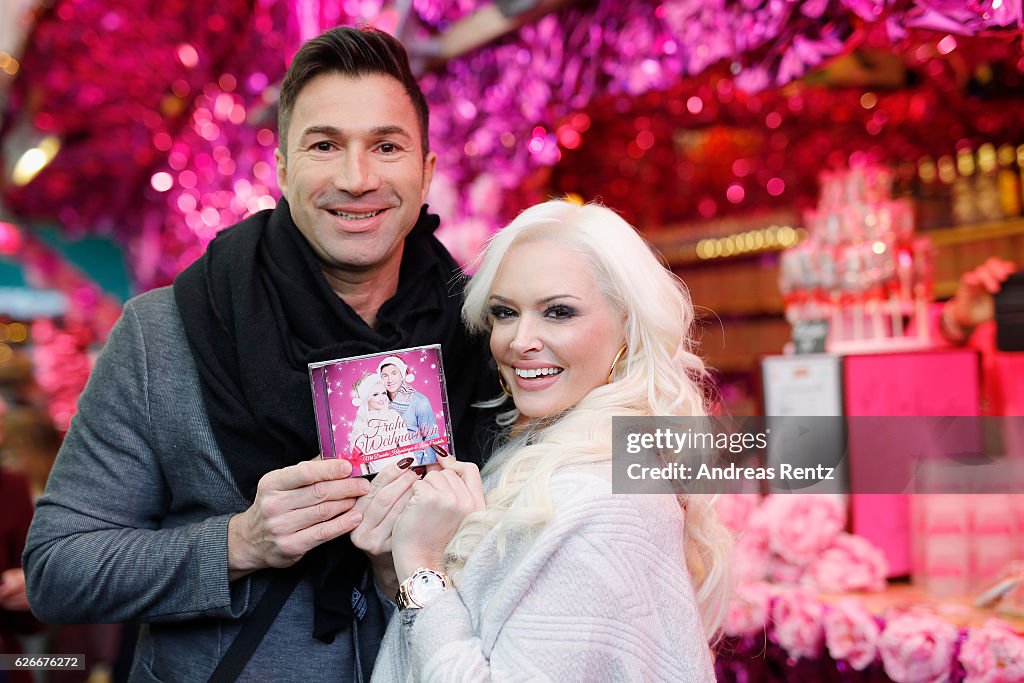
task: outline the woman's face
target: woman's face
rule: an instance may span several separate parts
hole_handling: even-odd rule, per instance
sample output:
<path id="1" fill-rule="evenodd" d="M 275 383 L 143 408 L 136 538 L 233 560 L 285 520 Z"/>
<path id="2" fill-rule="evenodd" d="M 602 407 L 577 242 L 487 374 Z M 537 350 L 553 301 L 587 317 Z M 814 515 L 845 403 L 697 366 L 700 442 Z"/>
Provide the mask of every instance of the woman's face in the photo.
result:
<path id="1" fill-rule="evenodd" d="M 624 339 L 623 322 L 601 293 L 590 263 L 581 253 L 553 241 L 537 241 L 514 246 L 506 255 L 497 272 L 488 301 L 491 324 L 490 349 L 523 418 L 534 419 L 554 415 L 577 404 L 587 393 L 606 382 L 612 362 Z"/>
<path id="2" fill-rule="evenodd" d="M 373 390 L 368 399 L 368 405 L 369 409 L 378 411 L 387 408 L 389 400 L 383 384 Z"/>

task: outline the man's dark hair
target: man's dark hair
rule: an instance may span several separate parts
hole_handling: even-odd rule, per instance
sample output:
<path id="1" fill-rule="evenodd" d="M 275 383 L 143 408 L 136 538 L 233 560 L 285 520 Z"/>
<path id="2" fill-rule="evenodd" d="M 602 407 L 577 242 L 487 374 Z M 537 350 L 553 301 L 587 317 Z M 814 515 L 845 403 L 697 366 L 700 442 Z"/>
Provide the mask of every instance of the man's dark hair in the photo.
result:
<path id="1" fill-rule="evenodd" d="M 351 77 L 363 77 L 371 75 L 385 75 L 394 78 L 404 87 L 416 111 L 419 122 L 424 156 L 429 152 L 428 128 L 429 114 L 427 102 L 410 67 L 406 51 L 400 42 L 389 34 L 372 27 L 336 27 L 306 42 L 295 55 L 281 86 L 278 117 L 279 148 L 287 156 L 287 132 L 294 104 L 301 90 L 314 78 L 324 73 L 336 73 Z"/>

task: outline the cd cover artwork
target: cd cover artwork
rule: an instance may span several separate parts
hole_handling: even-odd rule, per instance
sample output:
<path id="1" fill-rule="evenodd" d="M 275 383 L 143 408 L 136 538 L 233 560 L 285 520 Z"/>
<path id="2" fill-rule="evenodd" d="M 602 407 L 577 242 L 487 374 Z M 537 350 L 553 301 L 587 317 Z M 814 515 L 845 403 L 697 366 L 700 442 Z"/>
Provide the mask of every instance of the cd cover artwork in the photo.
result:
<path id="1" fill-rule="evenodd" d="M 308 364 L 319 440 L 323 457 L 347 459 L 352 464 L 354 476 L 374 474 L 393 462 L 412 456 L 414 467 L 436 462 L 436 448 L 452 454 L 450 419 L 439 344 L 383 353 Z"/>

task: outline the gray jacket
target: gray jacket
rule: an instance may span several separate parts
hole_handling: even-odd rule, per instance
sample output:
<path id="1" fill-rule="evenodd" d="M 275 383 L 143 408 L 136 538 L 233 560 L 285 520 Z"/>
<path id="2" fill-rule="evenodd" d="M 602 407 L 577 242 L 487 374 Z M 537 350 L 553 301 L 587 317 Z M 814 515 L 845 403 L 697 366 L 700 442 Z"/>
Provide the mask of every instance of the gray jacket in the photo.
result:
<path id="1" fill-rule="evenodd" d="M 95 366 L 30 528 L 24 560 L 30 604 L 40 619 L 53 623 L 144 621 L 132 670 L 132 680 L 200 681 L 208 678 L 269 583 L 266 571 L 229 584 L 227 565 L 227 528 L 229 517 L 248 508 L 217 445 L 205 411 L 198 377 L 171 288 L 151 291 L 128 302 Z M 352 631 L 341 633 L 331 646 L 313 639 L 312 586 L 304 579 L 289 599 L 241 676 L 245 680 L 304 681 L 357 679 Z"/>

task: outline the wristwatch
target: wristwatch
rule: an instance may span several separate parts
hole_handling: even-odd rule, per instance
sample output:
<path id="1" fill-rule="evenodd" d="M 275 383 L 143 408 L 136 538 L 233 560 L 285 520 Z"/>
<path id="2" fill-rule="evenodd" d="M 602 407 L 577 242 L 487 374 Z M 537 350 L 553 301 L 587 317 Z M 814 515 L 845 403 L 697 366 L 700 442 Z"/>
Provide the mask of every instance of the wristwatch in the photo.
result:
<path id="1" fill-rule="evenodd" d="M 396 598 L 396 602 L 400 611 L 409 608 L 418 609 L 424 607 L 448 589 L 449 581 L 448 577 L 442 573 L 427 568 L 421 567 L 416 569 L 412 575 L 401 582 Z"/>

